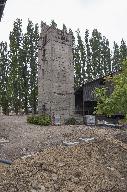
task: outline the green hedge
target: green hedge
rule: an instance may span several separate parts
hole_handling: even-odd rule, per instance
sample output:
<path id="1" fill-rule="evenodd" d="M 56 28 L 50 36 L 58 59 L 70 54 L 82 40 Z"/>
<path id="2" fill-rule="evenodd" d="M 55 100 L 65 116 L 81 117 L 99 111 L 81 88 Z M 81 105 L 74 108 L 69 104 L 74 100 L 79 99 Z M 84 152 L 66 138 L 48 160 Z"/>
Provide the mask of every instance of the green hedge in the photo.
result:
<path id="1" fill-rule="evenodd" d="M 27 118 L 27 122 L 33 124 L 37 125 L 41 125 L 46 126 L 51 125 L 51 117 L 48 115 L 34 115 L 32 116 L 28 116 Z"/>

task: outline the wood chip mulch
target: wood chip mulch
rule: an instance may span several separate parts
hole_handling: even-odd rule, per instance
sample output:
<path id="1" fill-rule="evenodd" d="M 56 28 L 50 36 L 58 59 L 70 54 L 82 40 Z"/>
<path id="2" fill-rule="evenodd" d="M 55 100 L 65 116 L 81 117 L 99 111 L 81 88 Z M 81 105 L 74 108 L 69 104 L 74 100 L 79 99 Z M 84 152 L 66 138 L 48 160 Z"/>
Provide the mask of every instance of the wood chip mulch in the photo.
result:
<path id="1" fill-rule="evenodd" d="M 18 159 L 10 166 L 0 165 L 0 192 L 127 192 L 127 146 L 119 141 L 111 138 L 106 137 L 102 137 L 100 132 L 99 137 L 93 141 L 87 142 L 83 142 L 79 144 L 72 146 L 67 147 L 65 146 L 59 146 L 43 149 L 43 151 L 32 156 L 22 159 Z"/>

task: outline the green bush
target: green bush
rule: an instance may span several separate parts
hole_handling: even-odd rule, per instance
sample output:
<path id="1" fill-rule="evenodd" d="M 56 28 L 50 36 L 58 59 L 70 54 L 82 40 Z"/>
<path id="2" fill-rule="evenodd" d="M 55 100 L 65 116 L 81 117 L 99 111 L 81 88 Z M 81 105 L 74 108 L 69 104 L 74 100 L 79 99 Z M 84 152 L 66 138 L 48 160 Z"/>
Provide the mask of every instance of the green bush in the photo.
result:
<path id="1" fill-rule="evenodd" d="M 46 126 L 51 125 L 51 117 L 48 115 L 34 115 L 32 116 L 28 116 L 27 118 L 27 122 L 33 124 L 37 125 L 41 125 Z"/>
<path id="2" fill-rule="evenodd" d="M 65 125 L 73 125 L 77 124 L 77 123 L 76 119 L 72 117 L 73 118 L 69 118 L 65 121 Z"/>

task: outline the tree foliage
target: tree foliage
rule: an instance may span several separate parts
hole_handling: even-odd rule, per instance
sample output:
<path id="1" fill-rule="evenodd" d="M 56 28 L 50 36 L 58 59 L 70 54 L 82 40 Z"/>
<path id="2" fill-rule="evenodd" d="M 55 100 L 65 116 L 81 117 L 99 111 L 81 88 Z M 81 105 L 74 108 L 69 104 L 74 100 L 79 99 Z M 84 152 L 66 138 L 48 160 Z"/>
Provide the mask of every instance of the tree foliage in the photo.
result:
<path id="1" fill-rule="evenodd" d="M 10 60 L 10 69 L 9 84 L 11 96 L 11 103 L 12 107 L 17 115 L 19 110 L 20 110 L 22 101 L 22 84 L 21 80 L 22 62 L 22 41 L 23 37 L 22 30 L 22 20 L 20 19 L 18 19 L 14 22 L 13 29 L 10 33 L 9 40 L 10 38 L 10 56 L 9 54 Z"/>
<path id="2" fill-rule="evenodd" d="M 27 115 L 28 111 L 28 107 L 32 108 L 33 113 L 36 113 L 37 105 L 37 94 L 38 96 L 37 87 L 37 77 L 38 55 L 38 47 L 39 31 L 38 26 L 37 24 L 33 25 L 32 21 L 28 20 L 27 30 L 25 34 L 22 31 L 22 20 L 17 18 L 15 22 L 14 20 L 13 28 L 9 36 L 9 50 L 7 44 L 8 43 L 1 42 L 0 45 L 0 106 L 2 106 L 3 112 L 8 115 L 9 111 L 9 110 L 13 110 L 16 114 L 21 111 L 23 110 Z"/>
<path id="3" fill-rule="evenodd" d="M 37 99 L 38 91 L 37 86 L 38 88 L 37 81 L 37 75 L 38 57 L 38 49 L 39 31 L 38 26 L 36 23 L 34 27 L 34 25 L 32 21 L 28 20 L 28 23 L 26 37 L 27 41 L 27 45 L 26 48 L 28 49 L 24 51 L 28 54 L 26 55 L 27 61 L 27 65 L 29 69 L 29 87 L 29 105 L 31 106 L 33 113 L 36 113 L 37 107 Z"/>
<path id="4" fill-rule="evenodd" d="M 117 74 L 116 74 L 111 78 L 107 80 L 108 82 L 109 80 L 113 87 L 113 91 L 109 96 L 108 92 L 108 88 L 103 88 L 101 89 L 97 88 L 95 92 L 97 100 L 97 104 L 96 113 L 99 114 L 103 114 L 111 116 L 112 115 L 117 114 L 121 114 L 127 117 L 127 61 L 124 61 L 122 65 L 121 66 L 121 72 Z"/>
<path id="5" fill-rule="evenodd" d="M 91 55 L 92 57 L 92 51 L 90 46 L 89 31 L 90 30 L 86 29 L 85 34 L 85 40 L 86 54 L 86 77 L 87 79 L 85 80 L 90 81 L 92 80 L 93 73 L 92 60 Z"/>
<path id="6" fill-rule="evenodd" d="M 74 64 L 75 76 L 74 74 L 75 80 L 75 86 L 78 87 L 82 84 L 83 84 L 86 79 L 86 58 L 85 47 L 83 41 L 82 41 L 79 29 L 76 31 L 77 37 L 77 42 L 78 42 L 76 46 L 75 45 L 74 54 L 74 62 L 75 66 Z"/>
<path id="7" fill-rule="evenodd" d="M 120 68 L 121 63 L 120 50 L 118 45 L 115 41 L 114 43 L 113 52 L 112 65 L 112 71 L 115 72 L 119 70 Z"/>
<path id="8" fill-rule="evenodd" d="M 108 39 L 104 36 L 96 29 L 94 29 L 91 36 L 89 34 L 89 30 L 87 29 L 86 28 L 84 41 L 83 41 L 79 30 L 75 33 L 77 33 L 77 39 L 74 51 L 74 59 L 75 79 L 75 88 L 82 86 L 82 84 L 86 83 L 87 81 L 91 81 L 98 78 L 106 75 L 111 73 L 112 69 L 111 58 L 111 53 Z M 117 65 L 116 61 L 113 62 Z"/>
<path id="9" fill-rule="evenodd" d="M 8 114 L 11 109 L 17 114 L 22 110 L 27 114 L 30 107 L 35 114 L 37 110 L 38 88 L 38 75 L 37 71 L 38 63 L 38 51 L 39 29 L 38 24 L 35 24 L 29 19 L 25 33 L 23 33 L 22 28 L 22 20 L 17 18 L 14 22 L 12 31 L 10 32 L 9 39 L 9 43 L 3 42 L 0 43 L 0 105 L 2 108 L 4 113 Z M 80 87 L 87 82 L 108 75 L 112 73 L 120 70 L 122 61 L 126 59 L 127 55 L 127 47 L 126 42 L 122 39 L 120 46 L 114 41 L 114 45 L 112 55 L 110 48 L 108 39 L 104 36 L 96 29 L 93 30 L 91 36 L 88 29 L 85 30 L 84 38 L 82 37 L 79 28 L 76 32 L 76 36 L 75 41 L 73 38 L 73 53 L 74 75 L 75 89 Z M 57 24 L 52 20 L 52 26 L 57 27 Z M 102 94 L 104 97 L 104 90 L 98 90 L 101 91 L 97 94 Z M 67 26 L 63 25 L 65 31 Z M 106 102 L 109 102 L 108 97 Z"/>
<path id="10" fill-rule="evenodd" d="M 9 95 L 9 91 L 8 87 L 9 83 L 9 62 L 8 53 L 7 42 L 1 42 L 0 45 L 0 106 L 2 106 L 3 112 L 6 116 L 9 112 L 9 99 L 10 99 Z"/>

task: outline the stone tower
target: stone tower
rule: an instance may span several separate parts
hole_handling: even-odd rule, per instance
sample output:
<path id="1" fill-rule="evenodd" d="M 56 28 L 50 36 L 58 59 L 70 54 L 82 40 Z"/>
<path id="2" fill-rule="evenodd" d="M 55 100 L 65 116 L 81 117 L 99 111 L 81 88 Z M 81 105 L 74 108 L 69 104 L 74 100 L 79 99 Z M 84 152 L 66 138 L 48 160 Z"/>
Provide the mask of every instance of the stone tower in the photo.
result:
<path id="1" fill-rule="evenodd" d="M 43 112 L 44 111 L 49 114 L 60 115 L 62 120 L 68 118 L 73 115 L 74 111 L 74 70 L 73 63 L 72 44 L 73 33 L 70 29 L 68 33 L 66 27 L 64 24 L 62 30 L 58 29 L 55 23 L 53 21 L 51 26 L 49 26 L 42 22 L 41 25 L 41 31 L 39 43 L 39 54 L 38 52 L 39 57 L 38 80 L 38 107 L 39 113 Z"/>

